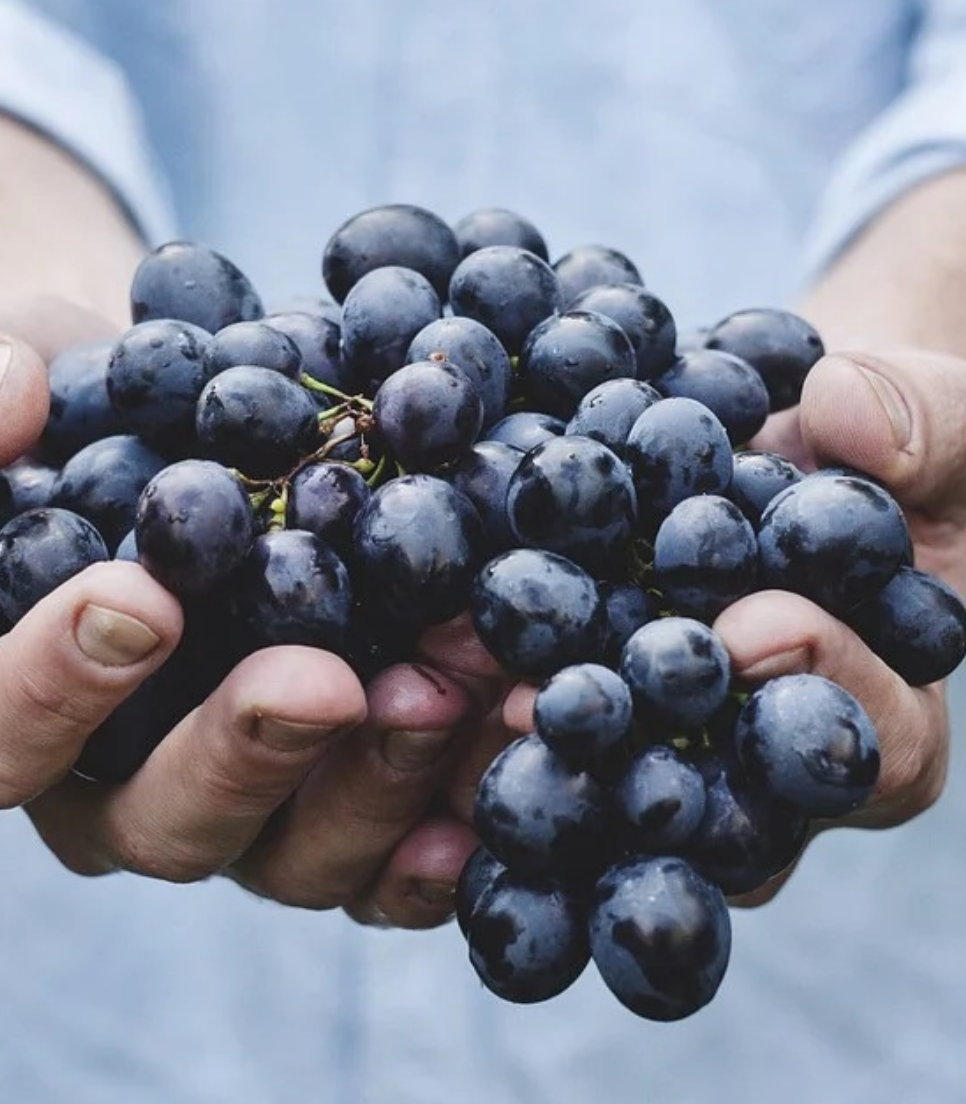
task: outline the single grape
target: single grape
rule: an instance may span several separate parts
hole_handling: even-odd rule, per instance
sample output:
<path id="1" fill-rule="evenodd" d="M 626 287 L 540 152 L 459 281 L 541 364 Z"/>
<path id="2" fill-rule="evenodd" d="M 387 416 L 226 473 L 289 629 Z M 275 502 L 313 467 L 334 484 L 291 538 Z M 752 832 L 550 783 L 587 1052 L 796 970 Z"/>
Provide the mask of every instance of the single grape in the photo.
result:
<path id="1" fill-rule="evenodd" d="M 481 896 L 506 869 L 482 844 L 471 855 L 464 864 L 457 883 L 455 917 L 464 936 L 468 935 L 469 923 L 477 903 Z"/>
<path id="2" fill-rule="evenodd" d="M 295 380 L 300 378 L 303 366 L 300 350 L 292 339 L 275 327 L 259 321 L 233 323 L 214 334 L 205 351 L 208 378 L 228 368 L 247 365 L 270 369 Z"/>
<path id="3" fill-rule="evenodd" d="M 733 459 L 733 475 L 728 494 L 752 525 L 757 528 L 764 510 L 779 493 L 804 478 L 803 473 L 790 461 L 776 453 L 760 450 L 748 450 L 736 453 Z"/>
<path id="4" fill-rule="evenodd" d="M 553 271 L 547 263 L 534 253 L 512 246 L 490 246 L 471 253 L 461 261 L 453 274 L 449 289 L 449 299 L 454 315 L 474 318 L 496 335 L 511 356 L 519 354 L 530 332 L 541 322 L 561 309 L 562 303 L 559 284 Z"/>
<path id="5" fill-rule="evenodd" d="M 255 523 L 250 502 L 238 478 L 215 461 L 189 459 L 169 465 L 150 480 L 141 495 L 137 508 L 135 529 L 140 561 L 166 588 L 178 596 L 203 595 L 230 577 L 244 559 L 255 536 Z"/>
<path id="6" fill-rule="evenodd" d="M 629 688 L 615 672 L 598 664 L 584 663 L 563 668 L 552 676 L 539 690 L 534 701 L 534 725 L 537 735 L 572 769 L 593 771 L 595 764 L 606 759 L 627 740 L 631 726 L 633 705 Z"/>
<path id="7" fill-rule="evenodd" d="M 422 473 L 395 479 L 378 488 L 358 515 L 355 531 L 355 558 L 359 592 L 379 594 L 381 606 L 391 618 L 418 627 L 448 621 L 467 606 L 473 581 L 486 554 L 486 541 L 481 520 L 469 499 L 443 480 Z"/>
<path id="8" fill-rule="evenodd" d="M 477 443 L 441 475 L 470 499 L 481 517 L 490 545 L 495 552 L 501 552 L 515 546 L 516 540 L 511 529 L 506 506 L 509 483 L 521 460 L 521 452 L 499 441 L 484 440 Z"/>
<path id="9" fill-rule="evenodd" d="M 519 360 L 519 376 L 528 398 L 538 409 L 564 419 L 572 418 L 585 394 L 604 382 L 621 378 L 634 378 L 636 371 L 634 352 L 627 336 L 617 323 L 603 315 L 573 310 L 543 320 L 532 330 L 522 349 Z"/>
<path id="10" fill-rule="evenodd" d="M 764 425 L 769 413 L 769 396 L 761 375 L 746 362 L 728 353 L 710 349 L 703 349 L 680 356 L 652 382 L 664 397 L 685 397 L 694 399 L 711 409 L 724 427 L 733 446 L 739 446 L 751 439 Z"/>
<path id="11" fill-rule="evenodd" d="M 3 476 L 10 493 L 10 500 L 7 506 L 7 512 L 12 516 L 49 505 L 55 482 L 60 469 L 25 455 L 3 469 Z"/>
<path id="12" fill-rule="evenodd" d="M 509 672 L 525 678 L 545 678 L 565 665 L 599 659 L 605 626 L 605 613 L 600 594 L 592 577 L 571 561 L 551 552 L 533 549 L 513 549 L 489 561 L 479 574 L 473 586 L 470 603 L 473 624 L 484 646 Z"/>
<path id="13" fill-rule="evenodd" d="M 562 420 L 540 412 L 519 411 L 506 416 L 489 429 L 484 440 L 502 443 L 524 453 L 550 438 L 562 435 L 566 429 L 566 423 Z"/>
<path id="14" fill-rule="evenodd" d="M 48 367 L 48 382 L 50 393 L 49 413 L 40 441 L 40 454 L 49 464 L 60 465 L 94 440 L 125 432 L 125 424 L 111 403 L 107 388 L 108 364 L 114 341 L 100 340 L 72 346 L 53 358 Z"/>
<path id="15" fill-rule="evenodd" d="M 636 379 L 621 378 L 606 381 L 588 391 L 581 399 L 566 427 L 566 434 L 590 437 L 601 442 L 622 459 L 626 458 L 626 445 L 629 434 L 639 415 L 660 400 L 661 396 L 650 384 Z"/>
<path id="16" fill-rule="evenodd" d="M 376 432 L 391 454 L 408 471 L 432 471 L 457 459 L 472 447 L 482 426 L 483 406 L 479 393 L 471 378 L 459 368 L 448 361 L 431 359 L 408 364 L 392 374 L 377 391 L 372 411 Z"/>
<path id="17" fill-rule="evenodd" d="M 616 249 L 596 244 L 577 246 L 559 258 L 552 266 L 560 284 L 563 306 L 566 310 L 580 294 L 597 285 L 621 283 L 628 283 L 643 286 L 643 281 L 636 267 L 628 257 Z"/>
<path id="18" fill-rule="evenodd" d="M 693 619 L 681 617 L 665 617 L 645 624 L 628 639 L 621 656 L 620 674 L 631 690 L 637 720 L 644 726 L 670 724 L 689 730 L 699 729 L 725 701 L 730 678 L 730 659 L 722 641 L 709 627 Z"/>
<path id="19" fill-rule="evenodd" d="M 109 560 L 109 553 L 100 535 L 92 524 L 81 516 L 66 509 L 48 507 L 29 510 L 8 521 L 0 530 L 0 612 L 9 625 L 14 624 L 42 599 L 63 583 L 94 563 Z"/>
<path id="20" fill-rule="evenodd" d="M 206 385 L 199 397 L 196 413 L 197 438 L 206 445 L 210 457 L 239 470 L 251 479 L 268 479 L 283 476 L 319 445 L 318 408 L 306 390 L 294 381 L 271 369 L 244 365 L 223 370 Z"/>
<path id="21" fill-rule="evenodd" d="M 359 389 L 360 384 L 343 360 L 341 348 L 341 309 L 337 308 L 338 320 L 320 313 L 301 311 L 281 312 L 265 316 L 264 323 L 293 341 L 301 355 L 303 371 L 312 378 L 341 392 L 353 394 Z"/>
<path id="22" fill-rule="evenodd" d="M 772 413 L 795 405 L 799 401 L 804 380 L 809 370 L 824 354 L 824 346 L 816 330 L 803 319 L 789 311 L 777 309 L 751 309 L 735 312 L 715 325 L 705 338 L 705 348 L 730 353 L 749 363 L 760 374 L 768 391 Z"/>
<path id="23" fill-rule="evenodd" d="M 534 884 L 519 880 L 508 872 L 500 875 L 481 893 L 468 924 L 467 935 L 470 961 L 484 985 L 503 1000 L 526 1004 L 548 1000 L 565 991 L 581 974 L 590 959 L 585 908 L 575 895 L 557 883 L 545 881 Z"/>
<path id="24" fill-rule="evenodd" d="M 87 518 L 97 529 L 112 554 L 122 539 L 133 528 L 138 500 L 143 489 L 149 480 L 166 466 L 166 461 L 135 435 L 115 435 L 92 442 L 69 459 L 56 478 L 51 492 L 50 505 L 70 510 Z"/>
<path id="25" fill-rule="evenodd" d="M 164 319 L 172 319 L 198 326 L 213 334 L 234 322 L 257 320 L 265 314 L 262 302 L 248 279 L 240 269 L 220 253 L 198 243 L 177 241 L 165 244 L 149 253 L 139 264 L 131 284 L 131 310 L 133 323 Z"/>
<path id="26" fill-rule="evenodd" d="M 362 475 L 350 466 L 339 462 L 326 461 L 305 465 L 290 480 L 285 522 L 289 528 L 311 531 L 349 564 L 353 551 L 353 534 L 357 516 L 371 496 L 371 491 Z"/>
<path id="27" fill-rule="evenodd" d="M 679 503 L 661 524 L 654 542 L 655 585 L 663 593 L 666 603 L 677 612 L 709 623 L 730 604 L 755 590 L 757 580 L 757 541 L 751 525 L 737 507 L 725 497 L 708 494 L 691 497 Z"/>
<path id="28" fill-rule="evenodd" d="M 533 253 L 546 262 L 549 258 L 547 246 L 542 235 L 530 221 L 507 209 L 492 207 L 475 210 L 458 221 L 453 228 L 460 247 L 461 258 L 482 248 L 499 245 L 519 247 Z"/>
<path id="29" fill-rule="evenodd" d="M 939 681 L 953 672 L 966 656 L 966 610 L 956 592 L 940 579 L 908 566 L 901 566 L 895 575 L 878 594 L 848 613 L 848 622 L 870 648 L 910 685 L 920 686 Z"/>
<path id="30" fill-rule="evenodd" d="M 651 380 L 669 368 L 675 359 L 677 335 L 674 318 L 664 302 L 644 289 L 639 283 L 621 283 L 597 284 L 588 288 L 567 305 L 567 311 L 590 311 L 605 315 L 618 324 L 628 336 L 635 353 L 638 380 Z"/>
<path id="31" fill-rule="evenodd" d="M 607 824 L 604 791 L 588 772 L 572 770 L 534 733 L 515 740 L 496 757 L 479 780 L 474 807 L 474 825 L 483 845 L 514 874 L 541 877 L 549 874 L 576 880 L 601 866 Z"/>
<path id="32" fill-rule="evenodd" d="M 459 260 L 460 248 L 455 235 L 448 225 L 431 211 L 411 204 L 391 204 L 372 208 L 354 215 L 335 231 L 326 245 L 322 262 L 322 273 L 328 290 L 338 302 L 344 303 L 350 291 L 364 275 L 380 267 L 398 266 L 417 271 L 434 287 L 440 298 L 445 298 L 451 276 Z"/>
<path id="33" fill-rule="evenodd" d="M 838 817 L 862 806 L 871 794 L 879 774 L 880 756 L 876 730 L 864 709 L 848 691 L 829 680 L 809 673 L 774 677 L 753 693 L 742 709 L 735 729 L 735 745 L 739 757 L 749 774 L 808 817 Z"/>
<path id="34" fill-rule="evenodd" d="M 811 475 L 776 496 L 762 515 L 758 537 L 761 575 L 764 585 L 798 592 L 833 613 L 843 613 L 872 597 L 892 578 L 905 557 L 909 535 L 900 507 L 886 490 L 867 480 L 848 476 Z"/>
<path id="35" fill-rule="evenodd" d="M 694 1013 L 711 1001 L 723 980 L 730 957 L 731 929 L 728 909 L 720 890 L 702 877 L 682 858 L 657 856 L 628 859 L 609 869 L 598 882 L 590 920 L 590 940 L 593 960 L 605 984 L 625 1006 L 643 1018 L 660 1021 L 677 1021 Z"/>
<path id="36" fill-rule="evenodd" d="M 614 806 L 629 844 L 639 853 L 662 854 L 679 849 L 696 830 L 704 815 L 706 800 L 704 781 L 698 769 L 667 745 L 655 745 L 640 752 L 631 760 L 614 788 Z"/>
<path id="37" fill-rule="evenodd" d="M 611 583 L 604 581 L 599 584 L 599 590 L 605 606 L 606 620 L 605 637 L 601 656 L 608 665 L 615 668 L 619 665 L 621 653 L 628 639 L 639 628 L 657 618 L 660 613 L 660 604 L 657 594 L 632 583 Z"/>

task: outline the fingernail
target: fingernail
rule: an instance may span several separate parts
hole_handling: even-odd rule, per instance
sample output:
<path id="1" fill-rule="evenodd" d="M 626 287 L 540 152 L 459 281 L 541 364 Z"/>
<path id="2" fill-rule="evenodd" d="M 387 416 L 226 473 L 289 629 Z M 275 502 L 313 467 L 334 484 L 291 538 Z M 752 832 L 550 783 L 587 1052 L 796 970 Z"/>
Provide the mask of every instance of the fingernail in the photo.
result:
<path id="1" fill-rule="evenodd" d="M 902 449 L 908 445 L 912 432 L 912 419 L 907 403 L 899 390 L 890 380 L 863 364 L 855 365 L 868 382 L 880 404 L 889 422 L 896 447 Z"/>
<path id="2" fill-rule="evenodd" d="M 386 734 L 383 741 L 382 754 L 387 763 L 396 770 L 405 771 L 414 771 L 430 766 L 440 759 L 448 746 L 452 734 L 448 730 L 424 731 L 394 731 Z"/>
<path id="3" fill-rule="evenodd" d="M 103 665 L 121 667 L 133 664 L 146 658 L 160 644 L 160 637 L 149 627 L 132 616 L 89 603 L 82 611 L 76 624 L 75 637 L 79 648 L 86 656 Z"/>
<path id="4" fill-rule="evenodd" d="M 734 670 L 734 674 L 744 680 L 753 681 L 762 681 L 785 674 L 807 672 L 811 669 L 810 650 L 807 645 L 784 652 L 768 654 Z"/>
<path id="5" fill-rule="evenodd" d="M 416 893 L 425 903 L 434 906 L 452 906 L 455 901 L 456 888 L 454 884 L 447 882 L 420 881 L 415 886 Z"/>
<path id="6" fill-rule="evenodd" d="M 269 716 L 260 716 L 256 722 L 256 736 L 265 745 L 279 751 L 297 751 L 309 749 L 328 737 L 338 732 L 338 727 L 325 726 L 292 722 Z"/>
<path id="7" fill-rule="evenodd" d="M 2 388 L 6 376 L 13 357 L 13 347 L 6 341 L 0 339 L 0 388 Z"/>

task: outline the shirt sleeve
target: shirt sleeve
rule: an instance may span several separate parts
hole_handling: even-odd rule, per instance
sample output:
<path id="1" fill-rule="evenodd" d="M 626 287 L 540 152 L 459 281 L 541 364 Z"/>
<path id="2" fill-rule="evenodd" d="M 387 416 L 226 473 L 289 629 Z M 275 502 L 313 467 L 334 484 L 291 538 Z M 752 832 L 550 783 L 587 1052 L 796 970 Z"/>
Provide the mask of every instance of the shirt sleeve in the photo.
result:
<path id="1" fill-rule="evenodd" d="M 59 143 L 105 182 L 146 242 L 153 244 L 175 237 L 175 218 L 161 170 L 147 142 L 138 105 L 119 67 L 60 25 L 19 0 L 0 0 L 0 109 Z"/>
<path id="2" fill-rule="evenodd" d="M 931 177 L 966 165 L 966 0 L 924 0 L 916 6 L 919 15 L 917 30 L 910 36 L 908 80 L 901 94 L 854 142 L 835 167 L 807 239 L 804 257 L 806 278 L 813 281 L 881 210 L 907 191 Z"/>

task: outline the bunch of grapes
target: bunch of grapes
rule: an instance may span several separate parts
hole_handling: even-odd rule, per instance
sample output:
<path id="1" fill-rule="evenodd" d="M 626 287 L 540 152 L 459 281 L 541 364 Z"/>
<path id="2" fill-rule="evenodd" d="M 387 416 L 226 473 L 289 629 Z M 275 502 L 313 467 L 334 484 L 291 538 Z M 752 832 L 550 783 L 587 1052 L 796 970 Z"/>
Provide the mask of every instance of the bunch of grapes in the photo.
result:
<path id="1" fill-rule="evenodd" d="M 468 609 L 480 640 L 511 676 L 537 683 L 533 732 L 508 745 L 479 784 L 474 821 L 482 844 L 460 877 L 457 914 L 476 973 L 495 994 L 517 1003 L 546 1000 L 563 991 L 592 961 L 616 997 L 639 1016 L 666 1021 L 688 1016 L 712 999 L 727 969 L 731 941 L 727 897 L 758 889 L 798 856 L 813 822 L 848 815 L 872 794 L 880 768 L 876 732 L 859 703 L 841 687 L 817 675 L 784 676 L 750 688 L 732 678 L 728 653 L 710 625 L 729 604 L 763 587 L 798 592 L 841 619 L 912 686 L 944 679 L 966 654 L 966 609 L 944 583 L 916 569 L 903 512 L 884 488 L 858 471 L 826 470 L 806 475 L 781 455 L 745 448 L 771 414 L 797 404 L 806 374 L 823 353 L 820 337 L 803 319 L 779 309 L 740 310 L 700 333 L 680 338 L 671 312 L 620 251 L 579 246 L 550 264 L 545 240 L 531 222 L 503 209 L 478 210 L 453 227 L 418 206 L 392 205 L 362 212 L 337 229 L 323 251 L 323 279 L 334 301 L 308 300 L 269 314 L 248 278 L 224 256 L 194 242 L 171 242 L 144 258 L 131 284 L 132 326 L 118 341 L 72 348 L 50 365 L 51 413 L 37 452 L 0 475 L 0 610 L 7 629 L 60 583 L 98 559 L 136 559 L 183 603 L 186 629 L 177 651 L 92 735 L 73 770 L 87 779 L 116 782 L 133 775 L 173 725 L 199 703 L 245 654 L 279 643 L 320 647 L 343 655 L 363 679 L 412 655 L 421 632 Z"/>

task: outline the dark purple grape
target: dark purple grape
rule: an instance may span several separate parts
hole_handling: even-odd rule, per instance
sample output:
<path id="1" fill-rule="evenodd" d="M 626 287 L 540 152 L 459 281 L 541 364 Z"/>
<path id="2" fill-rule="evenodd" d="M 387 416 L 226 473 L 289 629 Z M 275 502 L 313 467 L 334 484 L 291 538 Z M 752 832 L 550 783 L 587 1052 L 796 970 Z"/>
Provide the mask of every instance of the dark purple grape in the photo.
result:
<path id="1" fill-rule="evenodd" d="M 590 437 L 605 445 L 621 458 L 625 459 L 627 438 L 639 415 L 660 400 L 661 396 L 650 384 L 636 379 L 621 378 L 606 381 L 587 392 L 580 401 L 566 428 L 566 434 Z"/>
<path id="2" fill-rule="evenodd" d="M 328 290 L 338 302 L 343 303 L 351 290 L 363 276 L 380 267 L 399 266 L 416 271 L 428 280 L 441 299 L 446 297 L 450 279 L 460 257 L 460 248 L 454 233 L 446 223 L 433 213 L 423 208 L 407 204 L 390 204 L 369 209 L 353 216 L 335 231 L 325 247 L 322 263 L 322 273 Z"/>
<path id="3" fill-rule="evenodd" d="M 736 312 L 716 324 L 705 338 L 705 348 L 731 353 L 749 363 L 760 375 L 768 391 L 772 413 L 793 406 L 799 401 L 804 380 L 809 370 L 824 354 L 823 343 L 817 331 L 803 319 L 789 311 L 777 309 L 750 309 Z"/>
<path id="4" fill-rule="evenodd" d="M 552 267 L 560 283 L 563 305 L 567 310 L 576 298 L 591 287 L 604 284 L 627 283 L 643 286 L 643 281 L 635 265 L 627 256 L 615 249 L 597 244 L 589 244 L 576 247 L 559 258 Z"/>
<path id="5" fill-rule="evenodd" d="M 638 380 L 651 380 L 667 369 L 675 360 L 677 335 L 674 319 L 664 302 L 648 292 L 639 283 L 612 283 L 592 285 L 567 305 L 567 311 L 591 311 L 607 316 L 620 326 L 628 336 L 635 353 Z"/>
<path id="6" fill-rule="evenodd" d="M 716 350 L 702 349 L 679 357 L 654 381 L 654 385 L 664 397 L 685 397 L 694 399 L 711 409 L 724 427 L 732 444 L 737 447 L 751 439 L 764 425 L 769 413 L 769 397 L 761 376 L 748 363 L 733 355 Z"/>
<path id="7" fill-rule="evenodd" d="M 728 908 L 720 891 L 697 873 L 686 861 L 675 857 L 642 857 L 625 860 L 608 870 L 598 882 L 590 922 L 590 939 L 593 960 L 605 984 L 628 1009 L 647 1019 L 666 1022 L 680 1020 L 698 1011 L 713 999 L 725 975 L 731 950 L 731 929 Z"/>
<path id="8" fill-rule="evenodd" d="M 632 583 L 611 583 L 604 581 L 599 584 L 599 590 L 605 605 L 606 619 L 605 637 L 602 654 L 604 661 L 613 667 L 618 666 L 623 648 L 629 638 L 639 628 L 658 617 L 660 613 L 660 603 L 656 594 Z"/>
<path id="9" fill-rule="evenodd" d="M 534 253 L 512 246 L 490 246 L 471 253 L 461 261 L 453 274 L 449 289 L 450 304 L 455 315 L 474 318 L 496 335 L 511 356 L 519 354 L 530 332 L 541 322 L 561 309 L 562 301 L 557 278 L 548 264 Z"/>
<path id="10" fill-rule="evenodd" d="M 727 491 L 732 476 L 732 451 L 725 429 L 711 411 L 701 403 L 687 398 L 666 398 L 654 404 L 640 414 L 627 439 L 626 453 L 637 490 L 639 515 L 645 524 L 649 518 L 654 526 L 681 501 L 696 494 L 721 494 Z"/>
<path id="11" fill-rule="evenodd" d="M 61 464 L 94 440 L 124 432 L 124 422 L 111 403 L 107 388 L 108 363 L 114 341 L 100 340 L 73 346 L 53 358 L 48 367 L 48 381 L 50 392 L 50 410 L 40 441 L 40 454 L 51 464 Z"/>
<path id="12" fill-rule="evenodd" d="M 371 491 L 362 475 L 350 466 L 337 462 L 326 461 L 307 465 L 300 469 L 290 481 L 286 515 L 286 523 L 290 528 L 306 530 L 314 534 L 330 547 L 348 564 L 352 554 L 354 526 L 359 513 L 371 496 Z"/>
<path id="13" fill-rule="evenodd" d="M 478 390 L 469 376 L 454 364 L 444 360 L 424 360 L 408 364 L 392 374 L 380 387 L 376 394 L 372 412 L 376 432 L 390 453 L 408 471 L 432 471 L 457 459 L 472 447 L 482 426 L 483 406 Z"/>
<path id="14" fill-rule="evenodd" d="M 217 462 L 189 459 L 171 465 L 160 472 L 146 485 L 138 504 L 135 528 L 140 561 L 167 589 L 179 596 L 204 595 L 231 576 L 244 559 L 255 536 L 255 522 L 250 502 L 238 478 Z"/>
<path id="15" fill-rule="evenodd" d="M 496 552 L 507 550 L 517 543 L 511 529 L 506 507 L 507 491 L 510 480 L 521 460 L 519 451 L 501 442 L 485 440 L 478 442 L 442 475 L 471 500 L 481 517 L 491 548 Z"/>
<path id="16" fill-rule="evenodd" d="M 540 877 L 548 874 L 575 880 L 601 867 L 606 829 L 604 789 L 587 773 L 572 770 L 534 733 L 515 740 L 496 757 L 484 773 L 478 785 L 474 808 L 474 825 L 484 846 L 514 874 Z"/>
<path id="17" fill-rule="evenodd" d="M 878 594 L 848 613 L 848 622 L 870 648 L 911 686 L 922 686 L 944 679 L 957 668 L 966 654 L 966 610 L 957 593 L 940 579 L 910 567 L 902 565 L 895 575 Z"/>
<path id="18" fill-rule="evenodd" d="M 470 961 L 484 985 L 503 1000 L 524 1004 L 546 1001 L 565 991 L 581 975 L 589 960 L 589 950 L 585 908 L 575 895 L 553 881 L 533 884 L 515 878 L 508 872 L 499 876 L 480 896 L 468 924 L 467 935 Z"/>
<path id="19" fill-rule="evenodd" d="M 492 207 L 475 210 L 461 219 L 453 227 L 460 249 L 461 258 L 482 248 L 499 245 L 519 247 L 533 253 L 545 261 L 549 259 L 547 245 L 542 235 L 530 221 L 507 209 Z"/>
<path id="20" fill-rule="evenodd" d="M 8 624 L 14 624 L 42 599 L 63 583 L 94 563 L 109 560 L 109 553 L 100 535 L 91 523 L 77 514 L 64 509 L 50 507 L 30 510 L 11 519 L 0 530 L 0 612 Z"/>
<path id="21" fill-rule="evenodd" d="M 303 365 L 300 350 L 293 340 L 277 328 L 263 322 L 250 321 L 234 323 L 215 333 L 206 349 L 207 373 L 209 378 L 226 369 L 246 365 L 270 369 L 296 381 L 300 378 Z"/>
<path id="22" fill-rule="evenodd" d="M 731 753 L 710 755 L 696 762 L 705 782 L 706 804 L 703 819 L 685 847 L 689 859 L 704 876 L 714 882 L 729 896 L 748 893 L 761 887 L 796 859 L 807 841 L 809 824 L 804 815 L 748 775 Z"/>
<path id="23" fill-rule="evenodd" d="M 475 384 L 483 404 L 483 428 L 491 426 L 505 416 L 512 380 L 512 371 L 510 359 L 501 342 L 490 330 L 474 319 L 462 317 L 444 317 L 428 324 L 414 338 L 405 357 L 408 363 L 440 357 L 462 369 Z"/>
<path id="24" fill-rule="evenodd" d="M 843 613 L 874 596 L 893 576 L 905 558 L 909 535 L 900 507 L 886 490 L 867 480 L 846 476 L 812 475 L 790 487 L 772 500 L 762 516 L 758 537 L 762 583 L 767 586 L 798 592 L 833 613 Z"/>
<path id="25" fill-rule="evenodd" d="M 479 846 L 466 861 L 461 871 L 456 888 L 455 903 L 455 917 L 464 936 L 468 935 L 469 923 L 477 903 L 481 896 L 506 869 L 485 847 Z"/>
<path id="26" fill-rule="evenodd" d="M 840 817 L 863 805 L 872 792 L 879 774 L 880 756 L 876 730 L 861 704 L 845 689 L 827 679 L 810 673 L 774 677 L 753 693 L 740 712 L 735 732 L 735 744 L 738 756 L 750 776 L 809 817 Z"/>
<path id="27" fill-rule="evenodd" d="M 230 261 L 218 252 L 198 243 L 180 241 L 165 244 L 148 254 L 139 264 L 131 284 L 131 302 L 132 320 L 135 324 L 151 320 L 172 319 L 198 326 L 212 334 L 235 322 L 257 320 L 264 315 L 262 302 L 246 276 Z"/>
<path id="28" fill-rule="evenodd" d="M 221 371 L 204 388 L 197 403 L 196 428 L 198 439 L 207 446 L 210 456 L 227 466 L 237 468 L 251 479 L 268 479 L 283 476 L 319 445 L 318 409 L 308 392 L 296 382 L 273 370 L 251 366 L 238 366 Z"/>
<path id="29" fill-rule="evenodd" d="M 267 533 L 257 538 L 233 580 L 231 594 L 234 613 L 243 632 L 253 648 L 284 644 L 296 644 L 321 648 L 341 654 L 346 641 L 352 607 L 352 593 L 348 572 L 336 553 L 311 532 L 287 529 Z"/>
<path id="30" fill-rule="evenodd" d="M 109 360 L 107 386 L 111 402 L 129 429 L 153 446 L 169 453 L 189 451 L 195 441 L 195 411 L 199 397 L 210 376 L 205 354 L 211 338 L 206 331 L 188 322 L 161 319 L 141 323 L 126 332 L 114 346 Z"/>
<path id="31" fill-rule="evenodd" d="M 709 627 L 693 619 L 681 617 L 665 617 L 651 622 L 638 629 L 627 641 L 621 657 L 620 674 L 630 688 L 634 700 L 635 716 L 642 725 L 666 723 L 690 730 L 699 729 L 725 701 L 730 678 L 730 659 L 722 641 Z"/>
<path id="32" fill-rule="evenodd" d="M 264 323 L 291 339 L 301 354 L 303 371 L 315 380 L 346 393 L 354 393 L 358 388 L 359 382 L 343 361 L 341 349 L 341 309 L 337 308 L 339 321 L 317 313 L 294 311 L 273 314 L 265 317 Z"/>
<path id="33" fill-rule="evenodd" d="M 521 351 L 519 362 L 520 379 L 530 401 L 539 409 L 562 419 L 571 419 L 586 393 L 606 381 L 636 376 L 636 365 L 633 349 L 627 336 L 617 324 L 605 316 L 584 311 L 570 311 L 545 319 L 532 330 Z"/>
<path id="34" fill-rule="evenodd" d="M 342 352 L 344 364 L 366 391 L 374 391 L 380 383 L 404 365 L 411 342 L 423 328 L 441 316 L 440 299 L 428 280 L 418 272 L 401 266 L 376 268 L 360 278 L 345 299 L 342 320 Z"/>
<path id="35" fill-rule="evenodd" d="M 803 473 L 790 461 L 775 453 L 758 450 L 749 450 L 736 453 L 733 459 L 733 475 L 728 494 L 753 526 L 758 527 L 763 512 L 770 502 L 782 491 L 804 478 Z"/>
<path id="36" fill-rule="evenodd" d="M 655 585 L 664 595 L 666 603 L 678 613 L 710 622 L 730 604 L 753 591 L 757 581 L 757 542 L 752 526 L 733 502 L 720 496 L 707 494 L 691 497 L 679 503 L 661 524 L 654 542 Z"/>
<path id="37" fill-rule="evenodd" d="M 614 805 L 629 844 L 638 852 L 661 854 L 678 850 L 695 831 L 703 818 L 706 802 L 704 781 L 698 769 L 669 746 L 656 745 L 639 752 L 631 761 L 614 788 Z"/>
<path id="38" fill-rule="evenodd" d="M 493 559 L 482 569 L 473 587 L 470 605 L 474 626 L 484 646 L 509 672 L 525 678 L 547 678 L 561 666 L 599 659 L 605 626 L 605 609 L 594 580 L 576 564 L 554 553 L 533 549 L 513 549 Z"/>
<path id="39" fill-rule="evenodd" d="M 380 605 L 391 618 L 415 626 L 427 626 L 449 620 L 467 606 L 473 582 L 487 549 L 481 520 L 469 499 L 443 480 L 428 475 L 418 474 L 392 480 L 378 489 L 358 515 L 355 532 L 356 582 L 361 593 L 379 594 Z"/>
<path id="40" fill-rule="evenodd" d="M 548 439 L 565 434 L 566 422 L 547 414 L 536 412 L 520 411 L 506 416 L 489 429 L 484 440 L 503 443 L 523 453 L 527 452 Z"/>
<path id="41" fill-rule="evenodd" d="M 50 505 L 73 511 L 89 520 L 99 532 L 111 554 L 133 526 L 139 496 L 149 480 L 166 466 L 166 461 L 136 436 L 116 435 L 95 441 L 83 448 L 67 461 L 53 484 Z"/>
<path id="42" fill-rule="evenodd" d="M 604 445 L 588 437 L 562 436 L 549 439 L 523 456 L 507 487 L 506 508 L 511 530 L 521 545 L 549 550 L 564 556 L 597 575 L 605 574 L 609 565 L 623 562 L 628 552 L 636 518 L 636 494 L 626 465 Z"/>
<path id="43" fill-rule="evenodd" d="M 632 701 L 629 688 L 615 672 L 598 664 L 584 663 L 563 668 L 552 676 L 539 690 L 534 701 L 534 725 L 537 735 L 565 762 L 574 770 L 593 770 L 595 764 L 606 760 L 627 740 L 632 720 Z"/>
<path id="44" fill-rule="evenodd" d="M 139 562 L 139 558 L 137 549 L 136 534 L 133 526 L 122 538 L 115 549 L 113 559 L 126 562 Z"/>

